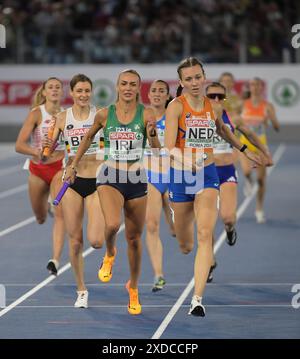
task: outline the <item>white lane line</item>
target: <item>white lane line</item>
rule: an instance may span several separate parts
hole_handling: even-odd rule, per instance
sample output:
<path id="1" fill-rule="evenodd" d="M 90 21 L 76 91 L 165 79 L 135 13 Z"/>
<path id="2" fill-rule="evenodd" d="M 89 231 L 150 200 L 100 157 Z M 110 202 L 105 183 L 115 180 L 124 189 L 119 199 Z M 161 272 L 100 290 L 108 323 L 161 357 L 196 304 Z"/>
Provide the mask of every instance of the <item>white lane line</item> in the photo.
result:
<path id="1" fill-rule="evenodd" d="M 0 237 L 2 237 L 14 231 L 32 223 L 35 222 L 36 218 L 33 216 L 29 218 L 14 225 L 4 230 L 0 231 Z"/>
<path id="2" fill-rule="evenodd" d="M 208 304 L 204 306 L 207 307 L 239 307 L 239 308 L 243 307 L 268 308 L 280 308 L 287 307 L 292 308 L 292 304 Z M 21 308 L 19 309 L 29 309 L 33 308 L 35 309 L 39 308 L 43 309 L 45 308 L 49 309 L 54 308 L 73 308 L 74 310 L 74 306 L 66 305 L 42 305 L 38 306 L 34 305 L 27 305 L 29 306 L 24 305 L 23 306 L 19 306 L 15 309 Z M 127 305 L 89 305 L 89 308 L 127 308 Z M 152 304 L 148 305 L 146 304 L 142 304 L 143 308 L 168 308 L 172 306 L 173 305 Z M 189 305 L 184 305 L 181 307 L 188 308 L 189 308 Z"/>
<path id="3" fill-rule="evenodd" d="M 296 282 L 290 283 L 253 283 L 255 282 L 245 283 L 223 282 L 221 283 L 209 283 L 209 287 L 215 286 L 215 287 L 238 286 L 263 286 L 261 287 L 268 286 L 293 286 Z M 2 284 L 7 287 L 29 287 L 35 286 L 39 283 L 8 283 L 2 282 Z M 125 283 L 101 283 L 101 287 L 107 286 L 108 287 L 123 287 Z M 55 283 L 48 286 L 63 287 L 74 287 L 74 283 L 61 283 L 57 284 Z M 165 286 L 166 288 L 169 287 L 186 286 L 186 282 L 182 283 L 170 283 L 168 282 Z M 151 283 L 138 283 L 139 287 L 153 287 L 153 282 Z M 86 283 L 87 287 L 99 286 L 99 282 L 97 283 Z"/>
<path id="4" fill-rule="evenodd" d="M 21 171 L 22 171 L 22 165 L 19 164 L 19 165 L 12 166 L 7 168 L 3 169 L 0 170 L 0 177 L 3 176 Z"/>
<path id="5" fill-rule="evenodd" d="M 2 199 L 8 197 L 12 195 L 14 195 L 20 192 L 26 191 L 28 187 L 28 185 L 26 184 L 24 184 L 17 187 L 1 192 L 0 193 L 0 199 Z"/>
<path id="6" fill-rule="evenodd" d="M 158 328 L 153 335 L 151 339 L 159 339 L 166 329 L 167 327 L 190 293 L 194 286 L 194 278 L 192 278 L 176 302 L 163 320 Z M 286 148 L 285 144 L 280 144 L 277 149 L 273 157 L 274 165 L 267 170 L 267 175 L 269 176 L 278 163 Z M 257 186 L 255 186 L 251 195 L 252 196 L 246 197 L 238 209 L 237 214 L 237 221 L 242 215 L 248 206 L 255 195 L 257 190 Z M 214 253 L 216 254 L 219 249 L 225 240 L 226 236 L 225 229 L 218 239 L 214 247 Z"/>
<path id="7" fill-rule="evenodd" d="M 9 305 L 5 308 L 0 311 L 0 317 L 4 316 L 7 313 L 24 301 L 51 282 L 56 278 L 54 275 L 50 275 L 50 276 L 26 293 Z M 58 272 L 57 276 L 61 275 L 66 271 L 71 268 L 71 266 L 70 262 L 69 262 L 61 268 Z M 95 249 L 91 247 L 89 248 L 83 252 L 83 257 L 87 256 L 95 250 Z M 126 225 L 122 224 L 118 232 L 119 233 L 123 231 Z"/>

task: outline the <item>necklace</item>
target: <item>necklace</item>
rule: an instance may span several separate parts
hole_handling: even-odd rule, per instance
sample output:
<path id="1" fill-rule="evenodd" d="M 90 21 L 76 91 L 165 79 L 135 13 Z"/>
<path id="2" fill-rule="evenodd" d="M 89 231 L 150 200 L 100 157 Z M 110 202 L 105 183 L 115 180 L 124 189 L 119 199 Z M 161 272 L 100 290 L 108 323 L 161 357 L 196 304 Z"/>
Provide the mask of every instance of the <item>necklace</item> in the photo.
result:
<path id="1" fill-rule="evenodd" d="M 123 108 L 120 104 L 119 106 L 119 110 L 125 114 L 126 116 L 130 111 L 131 110 L 128 106 L 127 108 L 125 107 Z"/>

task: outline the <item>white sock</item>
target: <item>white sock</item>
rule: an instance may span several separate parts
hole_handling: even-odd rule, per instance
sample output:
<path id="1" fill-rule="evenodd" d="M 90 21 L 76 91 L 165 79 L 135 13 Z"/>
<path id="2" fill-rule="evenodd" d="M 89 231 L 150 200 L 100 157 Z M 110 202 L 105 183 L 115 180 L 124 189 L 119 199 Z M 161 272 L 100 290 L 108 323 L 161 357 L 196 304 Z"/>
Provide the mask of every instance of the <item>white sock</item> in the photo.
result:
<path id="1" fill-rule="evenodd" d="M 50 260 L 55 264 L 55 265 L 58 270 L 59 264 L 59 262 L 57 260 L 53 259 Z"/>
<path id="2" fill-rule="evenodd" d="M 82 290 L 84 291 L 77 291 L 77 293 L 78 295 L 87 293 L 89 291 L 86 290 Z"/>
<path id="3" fill-rule="evenodd" d="M 199 295 L 194 295 L 193 298 L 195 300 L 199 302 L 200 302 L 200 305 L 202 301 L 202 297 L 198 296 Z"/>

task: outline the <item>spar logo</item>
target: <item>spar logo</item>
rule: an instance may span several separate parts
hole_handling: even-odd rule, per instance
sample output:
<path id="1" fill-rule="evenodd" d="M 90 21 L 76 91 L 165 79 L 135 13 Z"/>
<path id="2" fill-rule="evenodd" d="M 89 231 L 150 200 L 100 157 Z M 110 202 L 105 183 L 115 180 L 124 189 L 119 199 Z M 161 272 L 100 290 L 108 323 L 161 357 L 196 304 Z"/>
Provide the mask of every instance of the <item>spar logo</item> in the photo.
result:
<path id="1" fill-rule="evenodd" d="M 113 132 L 111 133 L 110 134 L 110 140 L 120 140 L 131 141 L 136 139 L 136 137 L 135 133 L 131 132 Z"/>
<path id="2" fill-rule="evenodd" d="M 0 24 L 0 48 L 6 48 L 6 30 L 4 25 Z"/>
<path id="3" fill-rule="evenodd" d="M 67 130 L 67 136 L 80 136 L 84 137 L 84 135 L 90 130 L 87 128 L 80 128 L 78 129 L 73 129 Z"/>
<path id="4" fill-rule="evenodd" d="M 110 105 L 114 101 L 116 97 L 116 93 L 115 86 L 112 82 L 106 79 L 99 79 L 101 80 L 96 80 L 93 84 L 93 101 L 96 106 L 103 107 Z"/>
<path id="5" fill-rule="evenodd" d="M 186 125 L 189 127 L 209 127 L 209 121 L 206 119 L 199 119 L 193 118 L 189 120 L 186 120 Z"/>
<path id="6" fill-rule="evenodd" d="M 281 105 L 282 106 L 287 107 L 295 105 L 298 101 L 299 100 L 300 90 L 299 86 L 294 80 L 288 79 L 281 79 L 275 83 L 272 89 L 272 93 L 273 97 L 277 104 Z"/>

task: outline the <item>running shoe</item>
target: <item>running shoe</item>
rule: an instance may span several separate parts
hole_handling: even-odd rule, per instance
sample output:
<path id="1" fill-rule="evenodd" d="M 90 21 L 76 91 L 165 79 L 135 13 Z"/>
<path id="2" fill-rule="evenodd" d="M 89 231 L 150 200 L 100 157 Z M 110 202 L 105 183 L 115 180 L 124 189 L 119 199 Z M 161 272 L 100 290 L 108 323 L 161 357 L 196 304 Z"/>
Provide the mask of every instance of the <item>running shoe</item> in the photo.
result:
<path id="1" fill-rule="evenodd" d="M 163 288 L 166 283 L 165 279 L 161 276 L 157 276 L 159 277 L 155 277 L 154 282 L 153 289 L 152 287 L 152 292 L 156 292 L 162 290 L 160 289 L 164 289 Z"/>
<path id="2" fill-rule="evenodd" d="M 111 257 L 108 257 L 106 253 L 103 259 L 103 261 L 100 268 L 98 272 L 98 277 L 100 281 L 104 282 L 108 282 L 111 280 L 112 276 L 112 268 L 114 264 L 116 253 L 116 247 L 115 250 L 115 255 Z"/>
<path id="3" fill-rule="evenodd" d="M 205 315 L 205 307 L 202 305 L 201 300 L 203 298 L 201 298 L 197 296 L 193 296 L 191 303 L 189 313 L 187 314 L 191 315 L 204 317 Z"/>
<path id="4" fill-rule="evenodd" d="M 266 220 L 264 212 L 265 211 L 259 210 L 255 212 L 255 215 L 257 223 L 262 224 L 266 222 Z"/>
<path id="5" fill-rule="evenodd" d="M 213 278 L 213 273 L 212 275 L 213 270 L 217 267 L 217 262 L 215 262 L 210 268 L 209 275 L 208 273 L 207 283 L 208 283 L 212 282 Z"/>
<path id="6" fill-rule="evenodd" d="M 233 227 L 234 228 L 230 231 L 226 232 L 227 235 L 226 240 L 228 244 L 228 245 L 232 246 L 236 243 L 237 237 L 237 233 L 235 228 Z"/>
<path id="7" fill-rule="evenodd" d="M 251 195 L 253 191 L 253 184 L 251 180 L 249 180 L 246 176 L 245 178 L 245 183 L 243 189 L 244 195 L 247 197 L 251 196 Z"/>
<path id="8" fill-rule="evenodd" d="M 59 262 L 57 260 L 53 259 L 52 259 L 48 261 L 47 267 L 46 267 L 50 274 L 57 276 L 58 269 L 59 265 Z"/>
<path id="9" fill-rule="evenodd" d="M 84 291 L 77 291 L 77 299 L 75 303 L 74 302 L 74 307 L 77 308 L 88 308 L 88 291 L 86 290 Z"/>
<path id="10" fill-rule="evenodd" d="M 142 312 L 142 308 L 140 303 L 139 301 L 138 292 L 138 288 L 134 289 L 130 287 L 130 279 L 126 284 L 126 286 L 125 286 L 129 294 L 129 298 L 128 309 L 129 314 L 136 315 L 140 314 Z"/>

